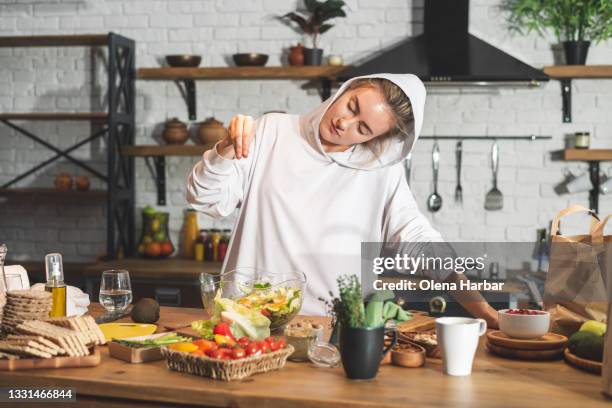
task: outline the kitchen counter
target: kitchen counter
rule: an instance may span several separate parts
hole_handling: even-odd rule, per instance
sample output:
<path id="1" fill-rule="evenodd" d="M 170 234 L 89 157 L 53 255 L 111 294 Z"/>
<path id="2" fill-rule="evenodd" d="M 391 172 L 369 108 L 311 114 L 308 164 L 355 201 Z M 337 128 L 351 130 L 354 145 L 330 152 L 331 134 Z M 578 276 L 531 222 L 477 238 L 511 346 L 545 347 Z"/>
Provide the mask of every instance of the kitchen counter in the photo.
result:
<path id="1" fill-rule="evenodd" d="M 318 368 L 308 363 L 288 363 L 282 370 L 256 375 L 240 382 L 227 383 L 167 370 L 164 361 L 142 364 L 131 364 L 110 358 L 106 347 L 101 347 L 102 361 L 98 367 L 73 369 L 53 369 L 12 372 L 0 372 L 0 384 L 16 386 L 57 387 L 70 387 L 76 389 L 78 401 L 87 406 L 170 406 L 289 407 L 357 407 L 361 406 L 394 407 L 519 407 L 523 408 L 534 407 L 611 407 L 610 403 L 601 392 L 601 377 L 580 371 L 562 361 L 544 362 L 529 362 L 504 359 L 489 354 L 484 348 L 484 335 L 477 353 L 472 376 L 466 377 L 451 377 L 443 374 L 441 363 L 436 360 L 428 360 L 425 368 L 407 369 L 391 366 L 382 366 L 376 379 L 365 381 L 354 381 L 346 379 L 341 367 L 332 369 Z M 202 309 L 162 308 L 160 326 L 176 327 L 202 317 Z M 92 305 L 91 312 L 95 316 L 101 312 L 99 305 Z"/>

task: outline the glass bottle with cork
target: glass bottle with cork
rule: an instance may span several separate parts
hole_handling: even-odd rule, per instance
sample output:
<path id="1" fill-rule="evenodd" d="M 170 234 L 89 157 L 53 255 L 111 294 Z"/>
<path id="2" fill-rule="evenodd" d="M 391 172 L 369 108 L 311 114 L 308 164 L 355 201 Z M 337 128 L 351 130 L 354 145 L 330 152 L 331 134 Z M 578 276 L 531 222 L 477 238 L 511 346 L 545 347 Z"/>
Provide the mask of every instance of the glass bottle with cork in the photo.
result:
<path id="1" fill-rule="evenodd" d="M 52 308 L 49 314 L 50 317 L 61 317 L 66 316 L 67 288 L 64 282 L 64 278 L 62 258 L 61 254 L 57 253 L 53 253 L 45 255 L 46 275 L 47 282 L 44 289 L 52 294 Z"/>

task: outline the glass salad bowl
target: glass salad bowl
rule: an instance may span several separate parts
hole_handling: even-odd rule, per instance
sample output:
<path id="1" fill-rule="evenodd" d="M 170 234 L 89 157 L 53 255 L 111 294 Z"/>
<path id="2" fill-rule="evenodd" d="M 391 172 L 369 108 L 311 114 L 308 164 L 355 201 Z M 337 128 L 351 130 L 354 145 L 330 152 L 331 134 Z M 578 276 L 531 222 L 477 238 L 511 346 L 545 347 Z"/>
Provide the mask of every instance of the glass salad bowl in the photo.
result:
<path id="1" fill-rule="evenodd" d="M 303 296 L 306 283 L 306 275 L 300 271 L 293 271 L 273 272 L 261 269 L 244 267 L 222 273 L 220 277 L 222 293 L 222 297 L 229 298 L 242 305 L 260 313 L 271 320 L 270 331 L 281 331 L 299 312 L 303 302 Z"/>

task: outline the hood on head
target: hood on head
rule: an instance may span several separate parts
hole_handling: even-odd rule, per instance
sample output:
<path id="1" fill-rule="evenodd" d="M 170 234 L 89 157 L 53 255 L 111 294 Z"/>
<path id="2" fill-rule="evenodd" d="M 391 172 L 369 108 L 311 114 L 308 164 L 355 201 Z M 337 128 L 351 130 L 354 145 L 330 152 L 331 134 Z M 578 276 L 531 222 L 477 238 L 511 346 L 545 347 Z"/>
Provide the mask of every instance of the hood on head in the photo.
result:
<path id="1" fill-rule="evenodd" d="M 425 87 L 417 76 L 410 74 L 374 74 L 352 78 L 344 83 L 337 92 L 312 111 L 300 117 L 300 127 L 302 134 L 308 141 L 310 145 L 329 159 L 343 166 L 366 170 L 373 170 L 392 165 L 404 160 L 413 148 L 422 128 L 426 95 Z M 408 129 L 408 134 L 400 138 L 387 138 L 382 141 L 377 138 L 369 142 L 356 145 L 344 152 L 327 154 L 324 150 L 320 140 L 319 127 L 322 117 L 335 100 L 344 92 L 353 81 L 365 78 L 377 78 L 386 79 L 399 86 L 409 99 L 412 106 L 414 119 L 412 129 Z"/>

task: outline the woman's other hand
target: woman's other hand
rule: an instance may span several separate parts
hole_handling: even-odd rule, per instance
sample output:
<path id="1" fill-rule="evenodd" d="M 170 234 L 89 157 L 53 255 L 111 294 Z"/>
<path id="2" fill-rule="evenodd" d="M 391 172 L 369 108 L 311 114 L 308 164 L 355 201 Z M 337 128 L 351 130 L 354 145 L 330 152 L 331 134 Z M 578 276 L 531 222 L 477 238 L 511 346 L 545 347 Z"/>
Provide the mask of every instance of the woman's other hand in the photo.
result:
<path id="1" fill-rule="evenodd" d="M 235 157 L 236 159 L 247 158 L 249 153 L 251 142 L 255 134 L 255 123 L 252 117 L 238 114 L 231 119 L 228 130 L 228 134 L 217 146 L 217 151 L 222 157 L 227 158 Z"/>

